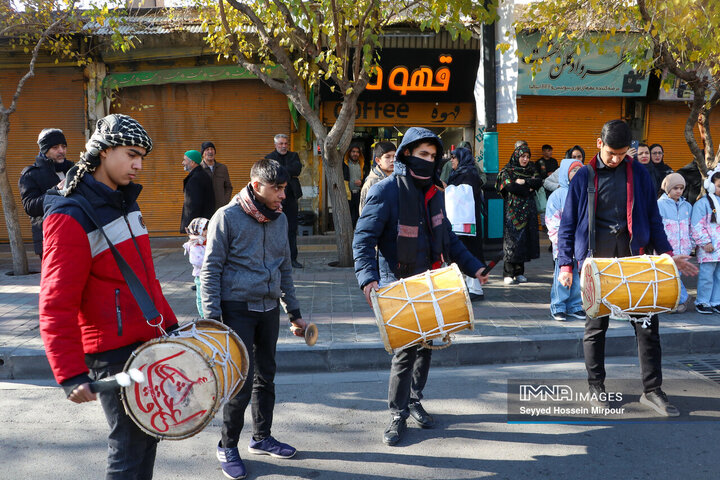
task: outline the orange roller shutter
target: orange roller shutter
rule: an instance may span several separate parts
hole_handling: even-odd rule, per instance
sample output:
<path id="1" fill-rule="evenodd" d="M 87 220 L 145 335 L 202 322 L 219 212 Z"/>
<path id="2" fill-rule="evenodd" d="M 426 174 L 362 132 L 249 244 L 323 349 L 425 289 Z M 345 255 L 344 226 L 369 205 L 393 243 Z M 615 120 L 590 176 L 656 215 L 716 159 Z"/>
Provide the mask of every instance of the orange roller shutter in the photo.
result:
<path id="1" fill-rule="evenodd" d="M 690 162 L 693 158 L 685 139 L 685 126 L 689 113 L 689 107 L 683 102 L 657 102 L 650 105 L 648 123 L 648 144 L 658 143 L 663 146 L 664 154 L 664 162 L 674 170 L 677 170 Z M 711 116 L 711 136 L 715 143 L 715 149 L 720 138 L 720 116 L 715 115 Z M 694 127 L 694 134 L 698 144 L 702 149 L 702 143 L 698 129 Z"/>
<path id="2" fill-rule="evenodd" d="M 37 137 L 42 128 L 58 128 L 62 129 L 68 143 L 67 158 L 72 161 L 77 161 L 85 143 L 85 119 L 86 105 L 82 70 L 75 68 L 36 69 L 36 74 L 26 82 L 17 104 L 17 111 L 10 116 L 10 127 L 7 157 L 7 172 L 14 195 L 24 241 L 27 246 L 32 246 L 30 219 L 23 209 L 19 194 L 18 181 L 22 170 L 33 163 L 38 153 Z M 0 90 L 5 108 L 9 107 L 16 89 L 18 81 L 27 71 L 21 70 L 0 70 Z M 0 241 L 8 242 L 8 235 L 4 213 L 0 208 Z"/>
<path id="3" fill-rule="evenodd" d="M 183 180 L 186 175 L 182 166 L 183 152 L 192 149 L 199 150 L 203 141 L 211 141 L 216 145 L 217 161 L 227 165 L 235 193 L 249 182 L 249 172 L 252 164 L 274 150 L 273 136 L 278 133 L 290 133 L 290 116 L 286 97 L 257 80 L 239 80 L 192 84 L 174 84 L 125 88 L 120 91 L 120 106 L 113 111 L 135 117 L 146 129 L 154 141 L 154 148 L 143 164 L 143 170 L 137 180 L 144 188 L 139 200 L 145 222 L 152 236 L 180 235 L 179 231 L 183 199 Z M 151 106 L 138 111 L 131 108 L 142 105 Z"/>
<path id="4" fill-rule="evenodd" d="M 541 157 L 541 145 L 546 144 L 553 145 L 553 157 L 560 161 L 564 156 L 565 151 L 575 145 L 579 145 L 585 150 L 588 161 L 596 152 L 596 142 L 603 124 L 607 121 L 621 117 L 622 98 L 614 97 L 566 97 L 522 96 L 517 102 L 519 123 L 498 125 L 499 141 L 499 162 L 500 168 L 507 164 L 513 151 L 515 140 L 526 140 L 532 152 L 531 160 L 535 161 Z"/>

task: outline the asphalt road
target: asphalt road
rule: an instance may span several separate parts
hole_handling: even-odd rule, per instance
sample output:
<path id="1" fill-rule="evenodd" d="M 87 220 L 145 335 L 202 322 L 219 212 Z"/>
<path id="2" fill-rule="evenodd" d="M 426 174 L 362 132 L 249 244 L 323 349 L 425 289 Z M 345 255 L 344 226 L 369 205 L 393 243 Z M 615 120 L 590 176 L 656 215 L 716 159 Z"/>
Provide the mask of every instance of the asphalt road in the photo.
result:
<path id="1" fill-rule="evenodd" d="M 278 375 L 277 401 L 273 433 L 279 440 L 293 444 L 299 451 L 295 459 L 282 460 L 248 454 L 244 448 L 250 435 L 246 430 L 241 437 L 241 452 L 249 471 L 248 478 L 283 479 L 500 479 L 693 479 L 719 479 L 716 462 L 720 435 L 720 385 L 687 368 L 688 360 L 720 361 L 718 356 L 665 358 L 665 390 L 683 414 L 677 419 L 662 419 L 638 403 L 641 382 L 621 382 L 640 378 L 636 358 L 613 358 L 608 365 L 608 389 L 613 388 L 615 378 L 626 389 L 622 403 L 631 422 L 602 425 L 555 424 L 507 424 L 507 380 L 515 378 L 585 378 L 584 366 L 579 361 L 432 369 L 423 405 L 436 416 L 437 428 L 425 431 L 411 425 L 399 447 L 388 447 L 381 443 L 382 432 L 389 417 L 386 408 L 387 371 Z M 106 424 L 99 403 L 76 405 L 64 399 L 63 392 L 46 381 L 0 381 L 0 479 L 98 479 L 104 477 Z M 155 479 L 224 479 L 214 454 L 221 427 L 217 417 L 204 431 L 186 440 L 160 442 Z"/>

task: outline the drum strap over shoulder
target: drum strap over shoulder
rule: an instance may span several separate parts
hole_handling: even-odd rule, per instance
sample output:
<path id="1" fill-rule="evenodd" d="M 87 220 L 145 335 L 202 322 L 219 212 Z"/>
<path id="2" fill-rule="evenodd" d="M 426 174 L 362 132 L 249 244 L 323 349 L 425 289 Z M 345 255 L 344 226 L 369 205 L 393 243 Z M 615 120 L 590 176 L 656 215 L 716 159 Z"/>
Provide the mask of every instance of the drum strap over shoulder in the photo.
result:
<path id="1" fill-rule="evenodd" d="M 148 293 L 137 276 L 109 238 L 93 212 L 92 208 L 85 198 L 80 195 L 75 194 L 66 198 L 79 206 L 103 235 L 118 265 L 120 271 L 131 292 L 143 314 L 147 322 L 152 326 L 160 326 L 162 322 L 162 317 L 156 308 Z M 151 321 L 160 317 L 160 323 L 155 323 Z"/>
<path id="2" fill-rule="evenodd" d="M 596 193 L 595 180 L 595 172 L 592 165 L 588 165 L 587 190 L 587 196 L 588 204 L 587 208 L 588 216 L 588 257 L 593 257 L 596 244 L 595 241 L 595 197 Z"/>

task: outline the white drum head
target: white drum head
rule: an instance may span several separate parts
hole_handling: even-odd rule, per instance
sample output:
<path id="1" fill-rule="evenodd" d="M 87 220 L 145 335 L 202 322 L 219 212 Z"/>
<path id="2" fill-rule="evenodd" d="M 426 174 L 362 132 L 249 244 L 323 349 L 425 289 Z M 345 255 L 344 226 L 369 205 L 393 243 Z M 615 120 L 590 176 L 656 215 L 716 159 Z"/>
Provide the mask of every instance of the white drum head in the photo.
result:
<path id="1" fill-rule="evenodd" d="M 165 337 L 143 344 L 126 363 L 125 370 L 136 367 L 146 376 L 145 383 L 132 385 L 122 389 L 122 398 L 128 414 L 146 433 L 161 439 L 177 440 L 189 437 L 201 431 L 214 416 L 219 408 L 221 400 L 220 389 L 215 371 L 210 366 L 209 360 L 206 355 L 194 346 L 173 341 L 172 337 Z"/>

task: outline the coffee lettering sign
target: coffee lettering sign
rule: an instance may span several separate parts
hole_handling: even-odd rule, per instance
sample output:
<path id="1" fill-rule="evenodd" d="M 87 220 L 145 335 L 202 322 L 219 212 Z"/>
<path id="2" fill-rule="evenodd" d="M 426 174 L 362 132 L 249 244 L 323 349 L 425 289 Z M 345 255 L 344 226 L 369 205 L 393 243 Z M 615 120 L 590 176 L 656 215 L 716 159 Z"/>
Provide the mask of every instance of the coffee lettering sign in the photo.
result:
<path id="1" fill-rule="evenodd" d="M 361 101 L 356 104 L 355 125 L 360 126 L 409 125 L 425 125 L 464 126 L 472 123 L 474 111 L 473 103 L 437 103 L 433 104 L 420 102 L 391 102 Z M 339 115 L 342 102 L 323 102 L 323 122 L 327 125 L 333 124 Z"/>
<path id="2" fill-rule="evenodd" d="M 391 90 L 400 92 L 400 95 L 406 95 L 408 91 L 415 92 L 447 92 L 450 84 L 451 70 L 446 66 L 442 66 L 433 71 L 429 66 L 422 66 L 413 70 L 412 74 L 406 66 L 396 66 L 390 72 L 387 78 L 387 87 Z M 375 66 L 373 70 L 374 79 L 366 86 L 367 90 L 383 90 L 384 73 L 382 66 Z M 439 55 L 439 61 L 443 64 L 448 64 L 452 63 L 452 55 Z"/>

